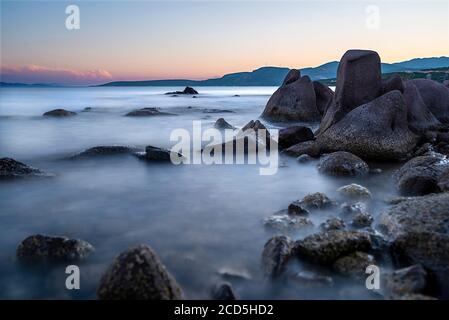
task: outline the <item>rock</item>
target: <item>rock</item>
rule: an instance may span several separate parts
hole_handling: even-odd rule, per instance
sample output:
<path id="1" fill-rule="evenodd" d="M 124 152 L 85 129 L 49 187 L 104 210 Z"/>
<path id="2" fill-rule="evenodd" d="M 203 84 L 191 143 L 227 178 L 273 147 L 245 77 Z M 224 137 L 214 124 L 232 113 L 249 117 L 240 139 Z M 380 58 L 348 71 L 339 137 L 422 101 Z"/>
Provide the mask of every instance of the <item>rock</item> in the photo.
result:
<path id="1" fill-rule="evenodd" d="M 397 183 L 397 187 L 400 193 L 405 196 L 410 196 L 423 195 L 431 193 L 440 192 L 441 190 L 438 184 L 440 178 L 445 170 L 449 169 L 449 161 L 444 156 L 437 154 L 433 155 L 421 156 L 411 159 L 406 163 L 396 172 L 395 177 Z"/>
<path id="2" fill-rule="evenodd" d="M 323 152 L 347 151 L 367 159 L 388 160 L 394 160 L 406 158 L 415 147 L 418 141 L 418 137 L 409 130 L 407 118 L 407 108 L 401 93 L 396 90 L 389 92 L 370 102 L 355 108 L 340 120 L 318 135 L 316 140 Z"/>
<path id="3" fill-rule="evenodd" d="M 365 273 L 367 266 L 375 264 L 374 256 L 363 252 L 357 251 L 345 256 L 340 258 L 334 262 L 333 266 L 334 270 L 340 274 L 347 276 L 353 277 L 357 279 L 363 279 L 367 277 L 367 274 Z"/>
<path id="4" fill-rule="evenodd" d="M 316 97 L 316 102 L 317 108 L 321 116 L 325 114 L 333 99 L 334 95 L 334 93 L 330 88 L 323 84 L 317 81 L 313 81 L 313 84 Z"/>
<path id="5" fill-rule="evenodd" d="M 183 91 L 177 91 L 164 93 L 167 95 L 175 95 L 184 94 L 189 95 L 198 94 L 198 92 L 194 89 L 191 87 L 187 86 Z"/>
<path id="6" fill-rule="evenodd" d="M 167 162 L 171 161 L 171 157 L 176 158 L 182 158 L 183 156 L 179 153 L 173 152 L 169 150 L 152 146 L 147 146 L 145 150 L 145 153 L 139 156 L 141 158 L 148 161 L 156 161 Z"/>
<path id="7" fill-rule="evenodd" d="M 289 214 L 278 213 L 264 219 L 263 223 L 264 223 L 265 227 L 281 231 L 291 231 L 300 229 L 309 228 L 313 226 L 313 224 L 311 220 L 305 217 L 287 215 Z"/>
<path id="8" fill-rule="evenodd" d="M 283 85 L 287 85 L 296 81 L 300 79 L 301 77 L 300 70 L 295 69 L 291 69 L 287 74 L 282 84 Z"/>
<path id="9" fill-rule="evenodd" d="M 446 87 L 442 84 L 432 80 L 424 79 L 414 79 L 408 81 L 412 82 L 416 86 L 425 104 L 435 117 L 442 123 L 449 123 L 449 92 Z"/>
<path id="10" fill-rule="evenodd" d="M 324 156 L 321 158 L 318 164 L 318 170 L 322 173 L 334 176 L 361 176 L 365 175 L 369 173 L 369 167 L 363 160 L 351 153 L 342 151 L 338 151 Z"/>
<path id="11" fill-rule="evenodd" d="M 423 267 L 419 263 L 411 266 L 397 270 L 389 274 L 385 278 L 385 285 L 388 291 L 393 294 L 398 295 L 418 293 L 422 291 L 426 287 L 427 283 L 427 273 Z"/>
<path id="12" fill-rule="evenodd" d="M 265 244 L 262 255 L 262 264 L 263 270 L 265 274 L 271 277 L 276 277 L 282 274 L 288 261 L 291 257 L 293 245 L 293 241 L 287 236 L 276 236 L 272 238 Z"/>
<path id="13" fill-rule="evenodd" d="M 183 299 L 183 293 L 179 286 L 166 269 L 152 249 L 146 245 L 140 245 L 129 249 L 119 254 L 103 275 L 97 292 L 99 299 L 106 300 L 176 300 Z"/>
<path id="14" fill-rule="evenodd" d="M 16 253 L 18 260 L 25 262 L 63 262 L 76 261 L 84 259 L 91 253 L 94 251 L 94 247 L 87 242 L 79 239 L 70 239 L 66 237 L 41 235 L 42 234 L 37 234 L 28 237 L 21 242 L 17 248 Z"/>
<path id="15" fill-rule="evenodd" d="M 351 225 L 357 228 L 361 228 L 370 227 L 374 220 L 374 218 L 369 213 L 364 212 L 356 214 L 352 221 Z"/>
<path id="16" fill-rule="evenodd" d="M 337 189 L 337 192 L 346 197 L 356 199 L 371 199 L 372 197 L 371 192 L 366 188 L 360 185 L 353 183 L 352 184 L 341 187 Z"/>
<path id="17" fill-rule="evenodd" d="M 311 210 L 320 209 L 326 209 L 331 208 L 336 206 L 336 203 L 331 200 L 323 193 L 319 192 L 314 192 L 316 193 L 309 194 L 304 197 L 301 201 L 302 206 L 307 209 Z"/>
<path id="18" fill-rule="evenodd" d="M 356 251 L 365 251 L 370 250 L 372 245 L 370 236 L 367 233 L 355 231 L 332 230 L 327 232 L 315 234 L 308 236 L 302 240 L 296 241 L 294 245 L 294 252 L 301 258 L 315 263 L 328 264 L 335 262 L 340 257 L 347 255 Z"/>
<path id="19" fill-rule="evenodd" d="M 422 156 L 425 155 L 429 155 L 434 154 L 435 151 L 433 145 L 430 143 L 425 143 L 414 152 L 414 157 Z"/>
<path id="20" fill-rule="evenodd" d="M 426 131 L 436 127 L 441 124 L 440 122 L 429 109 L 424 102 L 417 88 L 413 82 L 407 81 L 404 86 L 403 95 L 404 100 L 407 107 L 407 117 L 409 129 L 415 133 L 422 135 Z"/>
<path id="21" fill-rule="evenodd" d="M 332 277 L 321 274 L 311 271 L 306 270 L 302 270 L 293 275 L 288 276 L 288 281 L 296 282 L 302 286 L 309 286 L 313 287 L 320 286 L 332 286 L 334 282 L 332 278 Z"/>
<path id="22" fill-rule="evenodd" d="M 312 161 L 313 159 L 312 157 L 306 154 L 302 154 L 304 155 L 300 155 L 296 160 L 300 163 L 306 163 Z"/>
<path id="23" fill-rule="evenodd" d="M 279 130 L 279 135 L 278 142 L 280 149 L 284 149 L 301 142 L 312 140 L 314 139 L 313 131 L 309 128 L 304 126 L 293 126 Z"/>
<path id="24" fill-rule="evenodd" d="M 36 168 L 27 165 L 21 162 L 15 160 L 11 158 L 0 158 L 0 180 L 6 180 L 19 178 L 36 177 L 41 177 L 52 176 Z"/>
<path id="25" fill-rule="evenodd" d="M 273 94 L 270 98 L 262 114 L 264 118 L 275 121 L 318 121 L 320 118 L 316 103 L 316 98 L 313 84 L 308 76 L 301 77 L 295 81 L 289 82 L 295 78 L 289 74 L 286 79 L 287 84 L 281 85 Z"/>
<path id="26" fill-rule="evenodd" d="M 294 145 L 282 151 L 282 153 L 283 153 L 290 156 L 298 157 L 305 154 L 315 158 L 320 156 L 321 152 L 319 145 L 314 141 L 305 141 L 307 142 L 302 142 Z"/>
<path id="27" fill-rule="evenodd" d="M 220 118 L 215 122 L 214 127 L 215 128 L 219 130 L 230 129 L 235 129 L 235 127 L 230 124 L 227 122 L 226 122 L 224 118 Z"/>
<path id="28" fill-rule="evenodd" d="M 425 269 L 430 271 L 435 275 L 444 296 L 449 297 L 449 193 L 441 193 L 443 194 L 428 195 L 420 197 L 416 197 L 409 200 L 403 201 L 392 207 L 381 215 L 378 228 L 388 237 L 391 242 L 391 249 L 396 265 L 401 266 L 420 263 Z"/>
<path id="29" fill-rule="evenodd" d="M 254 120 L 249 121 L 246 125 L 242 127 L 241 132 L 244 132 L 248 130 L 253 130 L 257 133 L 259 130 L 263 130 L 266 132 L 266 136 L 269 137 L 269 131 L 264 124 L 263 124 L 258 120 L 254 121 Z"/>
<path id="30" fill-rule="evenodd" d="M 56 109 L 44 113 L 43 116 L 60 117 L 67 117 L 76 115 L 76 112 L 69 111 L 64 109 Z"/>
<path id="31" fill-rule="evenodd" d="M 398 74 L 395 74 L 386 79 L 382 79 L 382 85 L 381 94 L 384 94 L 394 90 L 399 90 L 402 94 L 404 91 L 404 84 L 401 78 Z"/>
<path id="32" fill-rule="evenodd" d="M 112 146 L 98 146 L 90 148 L 71 156 L 70 158 L 73 159 L 86 158 L 104 156 L 116 155 L 125 154 L 132 154 L 138 151 L 140 149 L 130 146 L 126 146 L 114 145 Z"/>
<path id="33" fill-rule="evenodd" d="M 380 57 L 376 52 L 368 50 L 348 50 L 341 59 L 338 68 L 336 89 L 334 98 L 321 122 L 320 126 L 319 133 L 323 133 L 334 124 L 343 119 L 350 111 L 379 97 L 382 89 L 381 74 L 381 68 Z"/>
<path id="34" fill-rule="evenodd" d="M 225 282 L 220 284 L 213 288 L 212 293 L 212 299 L 217 300 L 225 300 L 223 301 L 237 300 L 232 288 L 231 284 L 227 282 Z"/>
<path id="35" fill-rule="evenodd" d="M 365 203 L 361 202 L 354 202 L 356 203 L 351 202 L 349 203 L 345 202 L 340 207 L 343 214 L 350 215 L 355 215 L 357 214 L 366 212 L 367 208 Z M 356 190 L 355 195 L 359 194 Z M 348 197 L 353 198 L 353 195 Z M 354 188 L 359 189 L 358 187 L 354 187 Z M 350 192 L 349 192 L 349 194 L 354 194 Z M 354 184 L 356 186 L 360 186 L 355 184 Z M 367 189 L 369 193 L 369 191 L 367 188 L 366 191 Z"/>
<path id="36" fill-rule="evenodd" d="M 437 185 L 439 189 L 443 192 L 445 192 L 449 191 L 449 169 L 444 170 L 439 177 Z"/>
<path id="37" fill-rule="evenodd" d="M 297 200 L 289 204 L 288 209 L 288 214 L 293 215 L 308 215 L 309 213 L 309 212 L 305 207 L 301 201 Z"/>
<path id="38" fill-rule="evenodd" d="M 320 230 L 324 232 L 334 230 L 344 230 L 346 227 L 345 223 L 342 219 L 334 217 L 329 219 L 328 219 L 323 223 L 320 226 Z"/>
<path id="39" fill-rule="evenodd" d="M 175 115 L 175 114 L 161 111 L 157 108 L 151 107 L 146 107 L 148 108 L 144 108 L 137 110 L 132 111 L 126 114 L 126 116 L 138 117 L 155 116 L 160 116 Z"/>

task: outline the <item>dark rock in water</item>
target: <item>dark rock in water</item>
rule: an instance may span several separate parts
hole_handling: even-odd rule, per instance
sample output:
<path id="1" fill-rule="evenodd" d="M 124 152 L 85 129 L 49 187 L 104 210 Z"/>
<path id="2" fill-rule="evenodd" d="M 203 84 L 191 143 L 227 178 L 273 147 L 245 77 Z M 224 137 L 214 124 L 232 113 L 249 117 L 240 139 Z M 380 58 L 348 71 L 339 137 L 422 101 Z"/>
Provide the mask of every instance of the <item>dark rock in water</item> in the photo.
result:
<path id="1" fill-rule="evenodd" d="M 313 84 L 308 76 L 304 76 L 295 81 L 286 84 L 279 87 L 270 98 L 262 114 L 262 117 L 275 121 L 317 121 L 321 118 L 316 105 L 316 98 Z"/>
<path id="2" fill-rule="evenodd" d="M 235 129 L 235 127 L 234 127 L 230 124 L 223 118 L 218 118 L 214 125 L 214 128 L 221 130 L 226 129 Z"/>
<path id="3" fill-rule="evenodd" d="M 286 232 L 313 227 L 312 221 L 306 217 L 300 216 L 291 215 L 287 214 L 287 209 L 271 216 L 264 219 L 263 223 L 264 223 L 265 227 L 279 231 Z"/>
<path id="4" fill-rule="evenodd" d="M 284 149 L 301 142 L 312 140 L 314 139 L 313 131 L 309 128 L 304 126 L 293 126 L 279 130 L 279 134 L 278 143 L 280 148 Z"/>
<path id="5" fill-rule="evenodd" d="M 269 132 L 265 125 L 264 125 L 258 120 L 251 120 L 251 121 L 246 124 L 246 125 L 242 127 L 241 131 L 245 132 L 244 131 L 252 129 L 253 130 L 257 132 L 257 131 L 261 129 L 266 131 L 267 135 L 268 136 L 269 136 Z"/>
<path id="6" fill-rule="evenodd" d="M 414 133 L 420 134 L 439 125 L 440 122 L 429 109 L 424 102 L 417 88 L 413 82 L 407 81 L 404 85 L 403 95 L 407 108 L 407 118 L 409 127 Z"/>
<path id="7" fill-rule="evenodd" d="M 427 270 L 431 271 L 436 277 L 437 283 L 444 297 L 449 297 L 449 193 L 441 193 L 443 194 L 429 195 L 413 198 L 403 201 L 392 207 L 381 215 L 379 225 L 379 229 L 386 234 L 391 242 L 391 249 L 396 265 L 400 266 L 415 264 L 419 263 Z"/>
<path id="8" fill-rule="evenodd" d="M 325 232 L 333 230 L 344 230 L 346 227 L 345 223 L 342 219 L 334 217 L 329 219 L 328 219 L 323 223 L 320 226 L 321 231 Z"/>
<path id="9" fill-rule="evenodd" d="M 289 237 L 285 236 L 275 236 L 268 241 L 265 245 L 262 255 L 262 266 L 265 274 L 271 277 L 276 277 L 282 274 L 285 268 L 285 266 L 290 258 L 292 253 L 293 241 Z"/>
<path id="10" fill-rule="evenodd" d="M 351 199 L 364 200 L 370 199 L 372 198 L 372 194 L 371 193 L 367 188 L 357 184 L 353 183 L 352 184 L 344 186 L 341 187 L 337 189 L 337 192 L 341 194 L 341 195 Z M 358 203 L 354 204 L 357 205 Z"/>
<path id="11" fill-rule="evenodd" d="M 296 69 L 291 69 L 286 76 L 282 84 L 283 85 L 287 85 L 296 81 L 300 79 L 301 77 L 300 70 Z"/>
<path id="12" fill-rule="evenodd" d="M 315 158 L 320 156 L 321 152 L 320 146 L 315 141 L 311 140 L 312 141 L 307 141 L 296 144 L 282 151 L 283 153 L 288 155 L 291 156 L 298 157 L 302 155 L 308 155 Z"/>
<path id="13" fill-rule="evenodd" d="M 423 195 L 431 193 L 440 192 L 440 189 L 438 185 L 439 180 L 445 170 L 449 169 L 449 161 L 443 156 L 439 154 L 433 154 L 435 155 L 420 156 L 412 159 L 406 163 L 396 172 L 395 177 L 398 189 L 402 195 L 409 196 Z"/>
<path id="14" fill-rule="evenodd" d="M 0 158 L 0 180 L 7 179 L 23 178 L 30 177 L 37 177 L 50 176 L 50 175 L 36 168 L 27 165 L 21 162 L 15 160 L 11 158 Z"/>
<path id="15" fill-rule="evenodd" d="M 375 99 L 381 95 L 382 84 L 381 81 L 381 68 L 380 57 L 376 52 L 368 50 L 348 50 L 341 59 L 338 67 L 337 76 L 337 81 L 335 94 L 333 100 L 321 122 L 320 126 L 319 133 L 323 133 L 330 127 L 345 117 L 348 113 L 354 109 Z"/>
<path id="16" fill-rule="evenodd" d="M 404 268 L 396 270 L 385 277 L 384 283 L 388 291 L 395 295 L 410 294 L 419 293 L 426 287 L 427 283 L 427 277 L 428 275 L 425 269 L 419 264 L 416 264 L 411 266 Z"/>
<path id="17" fill-rule="evenodd" d="M 134 147 L 128 146 L 122 146 L 119 145 L 115 146 L 98 146 L 90 148 L 87 149 L 70 157 L 71 159 L 88 158 L 92 157 L 105 156 L 125 154 L 132 154 L 138 151 L 139 149 Z"/>
<path id="18" fill-rule="evenodd" d="M 384 94 L 394 90 L 399 90 L 402 94 L 404 91 L 404 84 L 401 78 L 398 74 L 394 74 L 388 78 L 382 80 L 382 87 L 381 94 Z"/>
<path id="19" fill-rule="evenodd" d="M 372 222 L 373 224 L 374 218 L 369 213 L 363 212 L 361 213 L 356 214 L 351 223 L 354 227 L 359 228 L 363 228 L 371 226 Z"/>
<path id="20" fill-rule="evenodd" d="M 69 111 L 64 109 L 56 109 L 44 113 L 43 116 L 60 117 L 67 117 L 76 115 L 76 112 Z"/>
<path id="21" fill-rule="evenodd" d="M 153 250 L 148 245 L 139 245 L 139 246 L 131 248 L 118 255 L 101 278 L 99 287 L 97 291 L 98 298 L 104 300 L 178 300 L 183 299 L 183 293 L 179 286 L 163 265 Z"/>
<path id="22" fill-rule="evenodd" d="M 418 138 L 408 129 L 407 112 L 407 108 L 401 93 L 396 89 L 364 105 L 358 107 L 354 109 L 338 122 L 331 126 L 324 132 L 317 136 L 317 140 L 323 152 L 343 151 L 347 151 L 367 159 L 392 160 L 405 158 L 409 155 L 416 145 Z"/>
<path id="23" fill-rule="evenodd" d="M 334 95 L 334 93 L 330 88 L 323 84 L 317 81 L 313 81 L 313 84 L 316 97 L 316 102 L 317 108 L 320 114 L 323 115 L 325 114 L 333 99 Z"/>
<path id="24" fill-rule="evenodd" d="M 363 160 L 356 156 L 348 152 L 339 151 L 323 156 L 320 160 L 318 166 L 318 170 L 322 173 L 334 176 L 360 176 L 365 175 L 369 173 L 369 167 Z"/>
<path id="25" fill-rule="evenodd" d="M 326 209 L 331 208 L 336 206 L 336 203 L 328 198 L 324 193 L 318 192 L 314 192 L 316 193 L 309 194 L 307 195 L 300 201 L 303 207 L 310 210 L 322 209 Z"/>
<path id="26" fill-rule="evenodd" d="M 151 161 L 156 161 L 167 162 L 171 161 L 171 158 L 178 159 L 184 157 L 179 153 L 173 152 L 169 150 L 157 147 L 151 146 L 147 146 L 145 150 L 145 153 L 139 154 L 138 153 L 138 157 L 144 160 Z"/>
<path id="27" fill-rule="evenodd" d="M 411 82 L 417 87 L 423 100 L 425 104 L 436 118 L 443 123 L 449 123 L 449 90 L 442 84 L 432 80 L 424 79 L 414 79 L 409 81 Z"/>
<path id="28" fill-rule="evenodd" d="M 300 163 L 306 163 L 312 161 L 313 159 L 312 157 L 306 154 L 303 154 L 299 156 L 296 160 Z"/>
<path id="29" fill-rule="evenodd" d="M 370 250 L 372 245 L 370 235 L 364 232 L 352 231 L 335 230 L 316 234 L 308 236 L 302 240 L 295 241 L 294 252 L 301 258 L 315 263 L 328 264 L 335 262 L 340 257 L 347 255 L 356 251 L 365 251 Z"/>
<path id="30" fill-rule="evenodd" d="M 298 200 L 289 204 L 288 209 L 288 214 L 293 215 L 300 215 L 298 216 L 304 215 L 308 215 L 309 213 L 309 212 L 302 203 L 302 202 Z"/>
<path id="31" fill-rule="evenodd" d="M 183 91 L 177 91 L 164 93 L 167 95 L 173 95 L 186 94 L 190 95 L 197 94 L 199 93 L 194 89 L 191 87 L 187 86 Z"/>
<path id="32" fill-rule="evenodd" d="M 358 279 L 365 279 L 367 275 L 365 272 L 367 267 L 376 263 L 373 256 L 364 252 L 356 251 L 346 256 L 342 257 L 335 261 L 333 265 L 333 269 L 340 274 Z"/>
<path id="33" fill-rule="evenodd" d="M 66 237 L 52 236 L 37 234 L 28 237 L 21 242 L 17 248 L 16 253 L 18 260 L 25 262 L 64 262 L 80 260 L 85 258 L 95 250 L 92 245 L 85 241 L 77 239 L 70 239 Z"/>
<path id="34" fill-rule="evenodd" d="M 158 108 L 150 107 L 146 107 L 148 108 L 144 108 L 132 111 L 126 114 L 126 116 L 140 117 L 153 116 L 161 116 L 172 115 L 176 115 L 176 114 L 165 112 L 160 111 Z"/>
<path id="35" fill-rule="evenodd" d="M 237 300 L 232 288 L 231 284 L 227 282 L 224 282 L 214 287 L 212 291 L 212 299 L 217 300 L 225 300 L 223 301 Z"/>

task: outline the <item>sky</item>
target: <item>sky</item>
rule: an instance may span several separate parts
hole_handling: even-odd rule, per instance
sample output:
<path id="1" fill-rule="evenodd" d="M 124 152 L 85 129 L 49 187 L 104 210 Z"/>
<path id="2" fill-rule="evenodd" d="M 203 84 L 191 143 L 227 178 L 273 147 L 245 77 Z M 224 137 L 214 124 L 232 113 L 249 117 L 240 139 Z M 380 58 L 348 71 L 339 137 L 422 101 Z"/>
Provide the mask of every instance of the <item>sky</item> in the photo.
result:
<path id="1" fill-rule="evenodd" d="M 294 68 L 316 66 L 331 61 L 339 60 L 346 50 L 354 48 L 377 50 L 383 62 L 396 62 L 418 57 L 449 56 L 449 0 L 339 1 L 335 0 L 267 1 L 248 0 L 244 1 L 172 1 L 123 1 L 119 0 L 97 1 L 1 1 L 1 80 L 8 82 L 79 84 L 92 84 L 118 80 L 170 79 L 178 78 L 199 79 L 219 77 L 227 73 L 253 70 L 263 66 L 280 66 Z M 78 5 L 80 28 L 73 30 L 66 29 L 67 5 Z"/>

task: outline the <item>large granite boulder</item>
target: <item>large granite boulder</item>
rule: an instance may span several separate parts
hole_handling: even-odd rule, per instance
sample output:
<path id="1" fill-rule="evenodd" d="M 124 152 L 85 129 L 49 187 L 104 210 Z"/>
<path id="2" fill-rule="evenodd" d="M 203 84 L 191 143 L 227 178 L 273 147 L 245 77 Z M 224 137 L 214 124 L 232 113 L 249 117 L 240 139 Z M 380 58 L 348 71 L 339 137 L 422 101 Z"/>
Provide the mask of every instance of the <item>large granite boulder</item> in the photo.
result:
<path id="1" fill-rule="evenodd" d="M 292 126 L 287 128 L 282 129 L 279 131 L 278 144 L 280 148 L 284 149 L 301 142 L 312 140 L 314 139 L 313 131 L 309 128 L 304 126 Z"/>
<path id="2" fill-rule="evenodd" d="M 295 80 L 297 76 L 289 73 L 284 81 L 285 83 L 276 90 L 270 98 L 262 114 L 264 118 L 275 121 L 319 121 L 320 117 L 320 114 L 317 108 L 314 87 L 312 82 L 308 76 L 304 76 Z"/>
<path id="3" fill-rule="evenodd" d="M 425 104 L 433 114 L 440 122 L 445 123 L 449 123 L 449 90 L 442 84 L 432 80 L 424 79 L 414 79 L 410 80 L 418 89 L 423 100 Z"/>
<path id="4" fill-rule="evenodd" d="M 100 299 L 107 300 L 178 300 L 183 299 L 183 293 L 176 281 L 168 272 L 153 250 L 148 245 L 139 245 L 139 246 L 131 248 L 119 254 L 101 278 L 97 294 Z"/>
<path id="5" fill-rule="evenodd" d="M 317 136 L 317 142 L 323 152 L 347 151 L 366 159 L 377 159 L 381 160 L 390 159 L 401 159 L 406 157 L 412 152 L 419 138 L 408 129 L 407 110 L 402 94 L 397 90 L 389 92 L 374 100 L 358 107 L 351 111 L 342 119 Z"/>
<path id="6" fill-rule="evenodd" d="M 313 84 L 316 97 L 316 102 L 317 108 L 320 114 L 323 115 L 325 114 L 334 96 L 334 93 L 330 88 L 323 84 L 317 81 L 313 81 Z"/>
<path id="7" fill-rule="evenodd" d="M 381 95 L 382 86 L 381 75 L 381 68 L 380 57 L 376 52 L 368 50 L 348 50 L 341 59 L 338 67 L 337 76 L 337 83 L 334 98 L 321 122 L 320 126 L 319 133 L 323 133 L 330 127 L 345 117 L 345 115 L 355 108 L 371 101 L 375 99 Z"/>

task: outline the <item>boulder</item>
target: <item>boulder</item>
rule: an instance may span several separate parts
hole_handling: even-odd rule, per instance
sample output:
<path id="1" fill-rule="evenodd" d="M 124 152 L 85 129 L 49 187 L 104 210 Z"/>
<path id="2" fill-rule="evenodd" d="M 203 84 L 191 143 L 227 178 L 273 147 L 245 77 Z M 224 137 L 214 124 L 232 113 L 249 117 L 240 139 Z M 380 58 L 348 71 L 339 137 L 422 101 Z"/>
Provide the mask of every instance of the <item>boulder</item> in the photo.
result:
<path id="1" fill-rule="evenodd" d="M 304 76 L 297 80 L 280 86 L 273 94 L 270 98 L 262 114 L 262 117 L 274 121 L 319 121 L 320 115 L 316 103 L 316 98 L 313 84 L 308 76 Z"/>
<path id="2" fill-rule="evenodd" d="M 442 123 L 449 123 L 449 90 L 442 84 L 432 80 L 426 79 L 414 79 L 408 81 L 412 82 L 416 86 L 419 91 L 422 98 L 425 104 L 436 118 Z"/>
<path id="3" fill-rule="evenodd" d="M 322 173 L 334 176 L 361 176 L 365 175 L 369 173 L 369 167 L 363 160 L 351 153 L 342 151 L 338 151 L 321 157 L 321 158 L 318 164 L 318 170 Z"/>
<path id="4" fill-rule="evenodd" d="M 315 158 L 320 156 L 321 152 L 320 146 L 314 141 L 312 139 L 311 141 L 307 141 L 296 144 L 288 148 L 283 150 L 282 153 L 283 153 L 290 156 L 298 157 L 302 155 L 307 155 Z"/>
<path id="5" fill-rule="evenodd" d="M 75 159 L 95 157 L 106 156 L 126 154 L 132 154 L 138 151 L 140 149 L 130 146 L 113 145 L 111 146 L 98 146 L 87 149 L 71 156 L 70 159 Z"/>
<path id="6" fill-rule="evenodd" d="M 324 232 L 334 230 L 344 230 L 346 227 L 345 223 L 342 219 L 334 217 L 329 219 L 328 219 L 323 223 L 320 226 L 320 230 Z"/>
<path id="7" fill-rule="evenodd" d="M 11 158 L 0 158 L 0 180 L 6 180 L 20 178 L 35 177 L 39 177 L 50 176 L 50 175 L 36 168 L 27 165 L 21 162 L 15 160 Z"/>
<path id="8" fill-rule="evenodd" d="M 306 141 L 313 140 L 314 138 L 313 132 L 310 128 L 303 126 L 292 126 L 287 128 L 281 129 L 279 132 L 278 144 L 281 149 L 284 149 L 296 144 Z"/>
<path id="9" fill-rule="evenodd" d="M 56 117 L 67 117 L 76 115 L 76 112 L 69 111 L 64 109 L 56 109 L 44 113 L 43 116 Z"/>
<path id="10" fill-rule="evenodd" d="M 407 109 L 402 95 L 399 91 L 395 90 L 389 92 L 370 102 L 355 108 L 339 121 L 317 136 L 317 141 L 321 148 L 322 152 L 347 151 L 366 159 L 389 160 L 395 160 L 405 158 L 412 152 L 418 141 L 418 137 L 409 130 L 407 118 Z"/>
<path id="11" fill-rule="evenodd" d="M 326 209 L 331 208 L 336 206 L 336 203 L 328 198 L 324 193 L 318 192 L 314 192 L 316 193 L 309 194 L 304 197 L 300 202 L 302 206 L 306 209 L 312 210 L 321 209 Z"/>
<path id="12" fill-rule="evenodd" d="M 367 188 L 357 184 L 353 183 L 345 186 L 343 186 L 337 189 L 337 192 L 344 196 L 348 198 L 361 200 L 365 199 L 369 199 L 373 198 L 371 192 Z M 350 210 L 357 213 L 363 212 L 366 208 L 366 207 L 357 204 L 351 204 L 351 206 L 355 206 L 358 209 L 362 209 L 363 207 L 363 211 L 361 210 Z M 356 208 L 352 208 L 350 209 L 354 209 Z"/>
<path id="13" fill-rule="evenodd" d="M 381 94 L 384 94 L 394 90 L 399 90 L 402 94 L 404 91 L 404 84 L 401 78 L 398 74 L 395 74 L 386 79 L 382 79 L 382 85 Z"/>
<path id="14" fill-rule="evenodd" d="M 343 56 L 340 61 L 337 72 L 337 81 L 335 94 L 332 102 L 322 120 L 320 126 L 319 133 L 323 133 L 330 127 L 345 117 L 350 111 L 377 98 L 381 95 L 382 86 L 381 77 L 381 68 L 380 57 L 376 52 L 368 50 L 348 50 Z"/>
<path id="15" fill-rule="evenodd" d="M 333 269 L 339 274 L 351 277 L 358 279 L 365 279 L 368 275 L 365 273 L 367 266 L 375 264 L 375 260 L 373 256 L 364 252 L 356 251 L 346 256 L 342 257 L 335 261 L 333 265 Z"/>
<path id="16" fill-rule="evenodd" d="M 198 94 L 198 92 L 194 89 L 191 87 L 187 86 L 183 91 L 177 91 L 164 93 L 167 95 L 175 95 L 184 94 L 189 95 Z"/>
<path id="17" fill-rule="evenodd" d="M 94 251 L 94 247 L 87 242 L 79 239 L 70 239 L 66 237 L 56 236 L 49 236 L 40 234 L 36 234 L 28 237 L 21 242 L 17 248 L 16 255 L 19 261 L 26 262 L 63 262 L 76 261 L 84 259 L 91 253 Z"/>
<path id="18" fill-rule="evenodd" d="M 236 128 L 230 124 L 223 118 L 218 118 L 214 125 L 215 130 L 216 129 L 221 130 L 230 129 L 234 130 Z"/>
<path id="19" fill-rule="evenodd" d="M 449 161 L 446 157 L 439 154 L 435 154 L 431 155 L 426 155 L 413 158 L 406 163 L 396 172 L 395 177 L 398 189 L 401 194 L 405 196 L 410 196 L 423 195 L 431 193 L 440 192 L 441 190 L 439 186 L 438 187 L 439 180 L 444 172 L 449 168 Z"/>
<path id="20" fill-rule="evenodd" d="M 317 108 L 320 114 L 323 115 L 325 114 L 334 96 L 334 93 L 330 88 L 323 84 L 317 81 L 313 81 L 313 84 L 316 97 L 316 102 Z"/>
<path id="21" fill-rule="evenodd" d="M 212 299 L 217 300 L 223 300 L 225 301 L 236 300 L 236 296 L 233 291 L 231 284 L 227 282 L 224 282 L 214 287 L 212 291 Z"/>
<path id="22" fill-rule="evenodd" d="M 276 277 L 282 274 L 288 261 L 291 257 L 293 245 L 293 241 L 287 236 L 276 236 L 272 238 L 265 244 L 262 255 L 262 266 L 265 274 L 271 277 Z"/>
<path id="23" fill-rule="evenodd" d="M 364 232 L 337 230 L 333 230 L 327 232 L 310 235 L 303 239 L 295 242 L 294 247 L 294 251 L 298 256 L 298 257 L 315 263 L 326 264 L 330 264 L 334 262 L 339 258 L 354 252 L 357 251 L 366 251 L 371 249 L 372 245 L 370 235 Z"/>
<path id="24" fill-rule="evenodd" d="M 160 111 L 158 108 L 150 107 L 146 107 L 148 108 L 144 108 L 132 111 L 126 114 L 126 116 L 137 117 L 160 116 L 173 115 L 176 115 L 172 113 L 164 112 Z"/>
<path id="25" fill-rule="evenodd" d="M 179 286 L 163 265 L 153 250 L 148 245 L 139 245 L 123 252 L 118 255 L 101 278 L 99 287 L 97 291 L 98 298 L 104 300 L 178 300 L 183 299 L 183 293 Z"/>
<path id="26" fill-rule="evenodd" d="M 283 85 L 287 85 L 296 81 L 300 79 L 301 77 L 300 70 L 296 69 L 291 69 L 286 76 L 282 84 Z"/>

